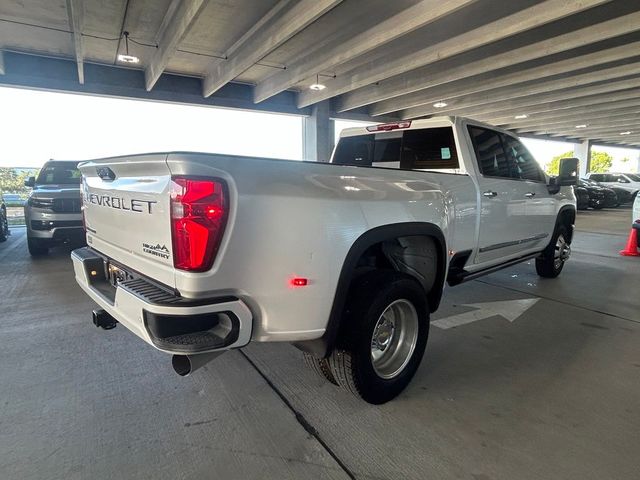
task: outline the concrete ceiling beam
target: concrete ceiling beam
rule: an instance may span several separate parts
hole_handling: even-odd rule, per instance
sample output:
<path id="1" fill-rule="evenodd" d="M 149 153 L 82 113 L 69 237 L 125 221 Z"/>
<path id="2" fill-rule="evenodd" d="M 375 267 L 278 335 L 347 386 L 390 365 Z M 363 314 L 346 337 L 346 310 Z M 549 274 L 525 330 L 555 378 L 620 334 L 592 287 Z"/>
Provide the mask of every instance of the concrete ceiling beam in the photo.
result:
<path id="1" fill-rule="evenodd" d="M 640 30 L 640 11 L 616 18 L 534 43 L 452 68 L 436 70 L 430 64 L 410 72 L 384 80 L 377 84 L 368 85 L 342 95 L 337 101 L 339 111 L 344 111 L 372 104 L 440 85 L 469 78 L 471 76 L 483 74 L 507 67 L 559 53 L 597 42 Z"/>
<path id="2" fill-rule="evenodd" d="M 640 62 L 599 70 L 552 80 L 536 82 L 532 84 L 516 85 L 463 96 L 449 100 L 447 107 L 439 108 L 431 104 L 405 109 L 400 112 L 401 118 L 415 118 L 428 115 L 442 114 L 449 111 L 507 100 L 570 89 L 574 89 L 599 82 L 613 80 L 635 75 L 640 75 Z"/>
<path id="3" fill-rule="evenodd" d="M 624 140 L 625 135 L 620 135 L 621 132 L 629 131 L 636 134 L 640 133 L 640 124 L 638 120 L 636 121 L 597 127 L 591 129 L 587 128 L 583 129 L 554 129 L 553 133 L 548 133 L 552 136 L 561 136 L 565 137 L 568 136 L 593 137 L 605 134 L 615 137 L 618 136 L 619 140 Z"/>
<path id="4" fill-rule="evenodd" d="M 582 123 L 586 120 L 594 118 L 605 118 L 612 115 L 625 115 L 638 111 L 640 114 L 640 98 L 637 99 L 618 102 L 609 102 L 601 104 L 596 104 L 585 107 L 561 110 L 557 112 L 545 112 L 528 116 L 526 119 L 516 119 L 513 117 L 504 118 L 490 121 L 492 124 L 509 128 L 527 128 L 534 127 L 541 124 L 558 124 L 574 122 Z"/>
<path id="5" fill-rule="evenodd" d="M 640 76 L 634 78 L 569 89 L 519 97 L 511 99 L 503 99 L 497 98 L 489 99 L 484 103 L 473 106 L 450 109 L 442 109 L 436 113 L 440 115 L 461 115 L 474 118 L 481 115 L 493 114 L 503 111 L 513 111 L 517 109 L 521 112 L 534 110 L 536 105 L 567 101 L 564 105 L 568 108 L 572 107 L 570 100 L 582 97 L 603 94 L 612 94 L 617 91 L 622 90 L 636 89 L 640 88 Z M 404 116 L 402 111 L 400 117 L 406 119 L 428 115 L 416 111 Z M 560 109 L 559 105 L 551 108 Z"/>
<path id="6" fill-rule="evenodd" d="M 67 13 L 69 21 L 69 25 L 72 31 L 75 57 L 77 66 L 78 80 L 80 84 L 84 84 L 84 47 L 82 34 L 84 23 L 85 12 L 84 5 L 84 0 L 67 0 Z"/>
<path id="7" fill-rule="evenodd" d="M 535 5 L 436 44 L 427 46 L 407 54 L 382 61 L 368 62 L 362 67 L 327 82 L 327 88 L 319 92 L 306 91 L 299 94 L 299 106 L 306 106 L 416 69 L 499 40 L 524 32 L 596 6 L 604 3 L 608 0 L 584 0 L 580 1 L 546 0 Z"/>
<path id="8" fill-rule="evenodd" d="M 292 6 L 290 0 L 282 0 L 265 15 L 257 24 L 237 41 L 226 53 L 227 60 L 214 61 L 209 67 L 203 81 L 203 96 L 208 97 L 251 67 L 274 50 L 340 3 L 343 0 L 301 0 Z"/>
<path id="9" fill-rule="evenodd" d="M 170 60 L 175 53 L 181 41 L 197 18 L 206 3 L 204 0 L 173 0 L 168 9 L 163 24 L 163 29 L 158 39 L 158 46 L 145 70 L 145 87 L 148 92 L 152 89 L 166 68 Z"/>
<path id="10" fill-rule="evenodd" d="M 260 102 L 330 68 L 344 63 L 450 14 L 478 0 L 424 0 L 419 3 L 402 11 L 372 28 L 358 34 L 347 40 L 338 38 L 314 52 L 307 55 L 288 65 L 287 69 L 268 78 L 257 84 L 255 92 L 255 101 Z"/>
<path id="11" fill-rule="evenodd" d="M 441 100 L 448 101 L 455 98 L 503 87 L 509 87 L 530 81 L 541 80 L 556 75 L 567 74 L 573 71 L 590 68 L 609 63 L 636 57 L 640 54 L 640 42 L 633 43 L 568 59 L 531 68 L 516 71 L 512 73 L 501 75 L 497 72 L 492 72 L 445 85 L 418 91 L 402 96 L 376 103 L 370 106 L 369 113 L 373 116 L 390 113 L 424 105 L 429 105 Z"/>
<path id="12" fill-rule="evenodd" d="M 536 120 L 526 124 L 514 124 L 500 125 L 504 128 L 511 129 L 521 132 L 539 131 L 541 126 L 543 126 L 550 130 L 555 129 L 575 128 L 576 125 L 605 125 L 609 123 L 623 121 L 631 121 L 640 119 L 640 105 L 627 109 L 610 109 L 604 112 L 594 113 L 588 113 L 586 112 L 579 116 L 565 118 L 561 118 L 551 121 L 544 121 Z"/>
<path id="13" fill-rule="evenodd" d="M 589 96 L 558 101 L 545 102 L 523 107 L 519 106 L 504 109 L 500 108 L 492 111 L 478 112 L 474 112 L 475 118 L 497 125 L 501 125 L 516 121 L 515 116 L 519 115 L 526 114 L 531 118 L 540 116 L 542 118 L 554 118 L 558 115 L 568 114 L 581 108 L 593 108 L 595 112 L 605 110 L 612 106 L 625 106 L 625 107 L 638 105 L 640 101 L 640 89 L 632 89 L 600 94 Z"/>

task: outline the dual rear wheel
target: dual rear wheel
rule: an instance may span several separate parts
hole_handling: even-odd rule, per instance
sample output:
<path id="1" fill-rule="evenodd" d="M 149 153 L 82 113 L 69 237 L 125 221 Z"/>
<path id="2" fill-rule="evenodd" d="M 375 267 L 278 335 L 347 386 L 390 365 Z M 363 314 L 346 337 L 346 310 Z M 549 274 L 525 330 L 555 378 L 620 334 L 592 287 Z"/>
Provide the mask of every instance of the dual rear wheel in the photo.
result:
<path id="1" fill-rule="evenodd" d="M 308 353 L 304 354 L 306 364 L 322 377 L 372 404 L 381 404 L 393 399 L 408 385 L 419 366 L 425 350 L 429 328 L 429 313 L 426 296 L 423 288 L 413 277 L 396 271 L 378 270 L 360 276 L 351 289 L 343 315 L 337 346 L 328 358 L 318 358 Z"/>

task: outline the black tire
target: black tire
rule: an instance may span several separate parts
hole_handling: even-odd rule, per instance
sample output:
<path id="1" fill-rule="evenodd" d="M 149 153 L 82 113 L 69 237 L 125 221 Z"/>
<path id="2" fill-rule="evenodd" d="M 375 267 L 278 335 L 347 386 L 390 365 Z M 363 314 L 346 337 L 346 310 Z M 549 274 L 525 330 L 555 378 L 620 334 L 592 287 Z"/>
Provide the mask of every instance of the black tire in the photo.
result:
<path id="1" fill-rule="evenodd" d="M 306 352 L 303 352 L 303 358 L 305 365 L 318 375 L 324 379 L 335 385 L 339 385 L 338 384 L 332 373 L 327 359 L 323 358 L 319 358 L 314 355 L 310 354 Z"/>
<path id="2" fill-rule="evenodd" d="M 328 358 L 330 367 L 337 384 L 353 394 L 371 404 L 382 404 L 394 398 L 403 391 L 414 375 L 422 359 L 427 342 L 429 327 L 429 313 L 426 296 L 423 288 L 413 277 L 399 272 L 378 270 L 363 275 L 358 279 L 350 290 L 342 321 L 337 347 Z M 415 338 L 415 346 L 405 357 L 405 361 L 390 378 L 384 378 L 377 372 L 372 359 L 372 347 L 374 330 L 386 309 L 399 302 L 406 306 L 412 304 L 415 315 L 415 327 L 411 338 Z M 395 330 L 391 330 L 387 345 L 393 344 Z"/>
<path id="3" fill-rule="evenodd" d="M 3 208 L 1 211 L 0 209 L 0 242 L 2 242 L 6 241 L 9 234 L 8 220 L 7 219 L 6 212 Z"/>
<path id="4" fill-rule="evenodd" d="M 32 237 L 27 237 L 28 250 L 31 256 L 37 257 L 38 256 L 42 256 L 47 254 L 49 250 L 47 246 L 43 244 L 40 240 L 31 238 Z"/>
<path id="5" fill-rule="evenodd" d="M 536 258 L 536 270 L 539 276 L 546 278 L 556 278 L 561 272 L 564 266 L 566 259 L 556 262 L 556 251 L 559 250 L 559 240 L 561 236 L 568 245 L 567 239 L 568 232 L 565 225 L 560 224 L 557 227 L 550 243 L 545 249 L 540 257 Z"/>

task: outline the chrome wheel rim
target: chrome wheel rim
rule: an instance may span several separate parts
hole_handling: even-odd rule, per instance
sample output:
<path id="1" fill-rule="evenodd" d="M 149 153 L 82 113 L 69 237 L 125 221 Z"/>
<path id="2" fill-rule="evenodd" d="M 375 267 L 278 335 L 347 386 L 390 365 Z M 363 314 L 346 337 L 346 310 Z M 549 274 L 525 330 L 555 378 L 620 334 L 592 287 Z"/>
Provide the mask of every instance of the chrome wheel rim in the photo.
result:
<path id="1" fill-rule="evenodd" d="M 410 360 L 415 349 L 418 337 L 419 321 L 417 312 L 413 304 L 405 299 L 399 299 L 389 305 L 380 316 L 373 330 L 371 341 L 371 358 L 374 371 L 380 377 L 384 379 L 394 378 L 402 372 Z"/>
<path id="2" fill-rule="evenodd" d="M 559 269 L 565 261 L 569 258 L 571 251 L 570 245 L 566 241 L 565 237 L 561 234 L 558 238 L 556 243 L 554 255 L 554 268 Z"/>

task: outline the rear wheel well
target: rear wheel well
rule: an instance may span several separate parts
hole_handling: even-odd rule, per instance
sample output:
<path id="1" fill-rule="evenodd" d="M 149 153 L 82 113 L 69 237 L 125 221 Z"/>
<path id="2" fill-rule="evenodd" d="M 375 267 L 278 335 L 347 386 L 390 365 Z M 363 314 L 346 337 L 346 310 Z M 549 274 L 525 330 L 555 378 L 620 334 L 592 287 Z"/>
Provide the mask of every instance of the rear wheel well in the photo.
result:
<path id="1" fill-rule="evenodd" d="M 444 286 L 446 266 L 446 241 L 441 229 L 435 224 L 423 222 L 408 222 L 377 227 L 362 234 L 352 245 L 344 260 L 324 335 L 319 339 L 293 343 L 300 349 L 324 358 L 333 350 L 340 328 L 344 309 L 349 292 L 355 279 L 364 273 L 379 269 L 391 269 L 407 273 L 417 279 L 423 286 L 430 311 L 436 311 L 440 302 Z M 406 254 L 402 251 L 408 247 L 413 251 L 427 248 L 427 245 L 433 245 L 427 249 L 432 252 L 435 259 L 435 274 L 429 275 L 433 270 L 433 263 L 427 268 L 414 265 L 414 258 L 408 266 L 399 266 L 404 262 Z M 426 276 L 421 280 L 420 275 Z"/>
<path id="2" fill-rule="evenodd" d="M 413 276 L 423 287 L 426 295 L 430 292 L 436 280 L 438 264 L 442 260 L 438 258 L 438 253 L 436 245 L 436 239 L 427 235 L 413 235 L 409 236 L 401 236 L 376 243 L 367 248 L 357 261 L 354 279 L 367 272 L 375 269 L 379 270 L 390 269 Z"/>

